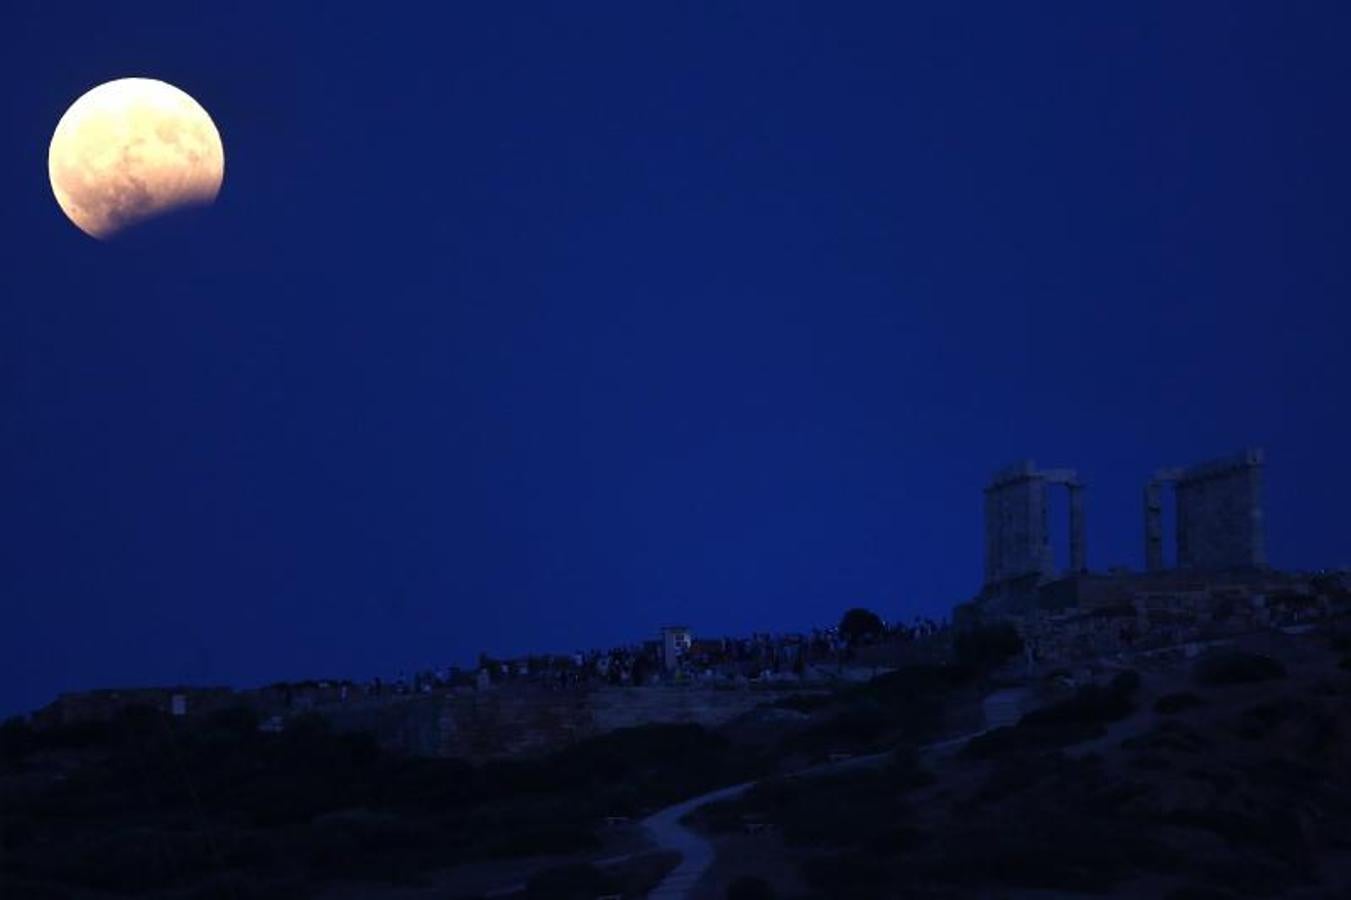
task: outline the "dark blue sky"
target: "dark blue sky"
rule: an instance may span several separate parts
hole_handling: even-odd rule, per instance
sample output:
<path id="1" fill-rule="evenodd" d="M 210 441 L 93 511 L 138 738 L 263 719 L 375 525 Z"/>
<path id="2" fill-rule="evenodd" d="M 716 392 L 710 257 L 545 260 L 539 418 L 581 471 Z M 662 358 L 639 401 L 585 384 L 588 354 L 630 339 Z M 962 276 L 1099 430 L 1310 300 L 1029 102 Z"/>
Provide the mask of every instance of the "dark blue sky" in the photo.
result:
<path id="1" fill-rule="evenodd" d="M 670 619 L 713 633 L 828 623 L 858 602 L 890 615 L 944 614 L 981 581 L 981 486 L 993 468 L 1020 457 L 1077 468 L 1089 481 L 1089 564 L 1141 564 L 1140 486 L 1152 470 L 1258 445 L 1268 448 L 1268 538 L 1272 563 L 1293 568 L 1351 564 L 1348 386 L 1351 20 L 1346 3 L 520 4 L 65 3 L 9 2 L 0 36 L 0 102 L 0 712 L 35 706 L 65 689 L 181 680 L 243 684 L 303 675 L 370 675 L 500 653 L 572 649 L 640 638 Z M 216 207 L 100 245 L 65 221 L 46 183 L 46 143 L 65 106 L 94 84 L 130 74 L 164 78 L 193 94 L 214 116 L 226 145 L 226 183 Z"/>

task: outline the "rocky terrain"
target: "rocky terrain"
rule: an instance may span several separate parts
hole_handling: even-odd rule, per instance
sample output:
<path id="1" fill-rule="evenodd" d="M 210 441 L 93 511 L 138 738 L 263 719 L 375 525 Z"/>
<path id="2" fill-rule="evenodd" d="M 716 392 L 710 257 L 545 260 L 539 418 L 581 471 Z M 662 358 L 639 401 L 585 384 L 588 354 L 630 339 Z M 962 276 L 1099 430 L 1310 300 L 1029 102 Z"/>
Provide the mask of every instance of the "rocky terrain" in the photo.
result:
<path id="1" fill-rule="evenodd" d="M 643 816 L 725 785 L 753 782 L 740 796 L 695 808 L 687 821 L 710 838 L 717 855 L 689 895 L 708 898 L 1061 897 L 1329 897 L 1351 890 L 1351 633 L 1326 624 L 1291 634 L 1273 630 L 1212 646 L 1102 659 L 1079 668 L 1027 675 L 1013 634 L 993 628 L 965 639 L 954 663 L 901 668 L 865 683 L 785 693 L 714 731 L 694 724 L 627 728 L 533 757 L 479 762 L 392 756 L 367 735 L 336 733 L 316 716 L 272 734 L 244 709 L 183 721 L 141 708 L 103 725 L 38 732 L 14 721 L 1 728 L 0 818 L 5 896 L 57 898 L 426 898 L 512 896 L 529 900 L 645 896 L 679 860 L 652 847 L 637 823 Z"/>
<path id="2" fill-rule="evenodd" d="M 705 808 L 693 818 L 719 841 L 719 863 L 695 896 L 868 897 L 937 897 L 1160 896 L 1177 900 L 1250 896 L 1345 897 L 1351 883 L 1351 678 L 1347 639 L 1327 629 L 1300 635 L 1271 633 L 1210 649 L 1194 658 L 1146 657 L 1099 669 L 1096 681 L 1070 686 L 1071 673 L 1058 673 L 1039 686 L 1051 700 L 1014 726 L 993 730 L 948 758 L 926 758 L 901 750 L 887 765 L 825 778 L 770 778 L 737 800 Z"/>

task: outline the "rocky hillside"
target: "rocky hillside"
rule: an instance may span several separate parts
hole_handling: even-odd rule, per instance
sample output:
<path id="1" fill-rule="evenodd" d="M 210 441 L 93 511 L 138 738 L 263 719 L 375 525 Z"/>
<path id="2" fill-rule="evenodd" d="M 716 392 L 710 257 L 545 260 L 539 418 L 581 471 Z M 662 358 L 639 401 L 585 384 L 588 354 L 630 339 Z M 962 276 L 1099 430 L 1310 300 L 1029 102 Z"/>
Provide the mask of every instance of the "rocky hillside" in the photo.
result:
<path id="1" fill-rule="evenodd" d="M 771 780 L 734 802 L 704 811 L 703 826 L 719 835 L 724 852 L 708 895 L 721 897 L 739 876 L 738 891 L 762 879 L 763 896 L 829 897 L 1148 896 L 1183 898 L 1345 896 L 1351 893 L 1351 664 L 1344 656 L 1351 644 L 1333 631 L 1295 635 L 1272 634 L 1183 659 L 1138 658 L 1126 668 L 1103 667 L 1095 681 L 1074 686 L 1069 696 L 1025 716 L 1019 724 L 983 735 L 952 757 L 900 752 L 887 766 L 827 778 Z"/>

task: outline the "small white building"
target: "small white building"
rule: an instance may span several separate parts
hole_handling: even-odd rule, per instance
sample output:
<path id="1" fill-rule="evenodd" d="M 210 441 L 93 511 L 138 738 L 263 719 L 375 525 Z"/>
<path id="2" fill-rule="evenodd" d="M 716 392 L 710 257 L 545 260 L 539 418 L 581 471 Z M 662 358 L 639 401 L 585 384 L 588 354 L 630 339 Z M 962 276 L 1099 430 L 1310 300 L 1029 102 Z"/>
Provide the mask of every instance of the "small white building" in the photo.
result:
<path id="1" fill-rule="evenodd" d="M 676 669 L 681 661 L 689 652 L 692 641 L 692 635 L 690 630 L 687 626 L 677 625 L 668 625 L 661 628 L 663 666 L 668 671 Z"/>

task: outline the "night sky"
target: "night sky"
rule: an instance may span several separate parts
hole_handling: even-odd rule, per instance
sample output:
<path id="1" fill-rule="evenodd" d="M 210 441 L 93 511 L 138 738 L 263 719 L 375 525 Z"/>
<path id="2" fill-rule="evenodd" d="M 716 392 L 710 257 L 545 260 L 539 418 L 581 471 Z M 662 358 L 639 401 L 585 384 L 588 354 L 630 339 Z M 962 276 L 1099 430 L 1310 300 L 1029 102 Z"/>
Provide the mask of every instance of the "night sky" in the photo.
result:
<path id="1" fill-rule="evenodd" d="M 479 652 L 569 651 L 642 639 L 670 620 L 713 634 L 811 627 L 859 603 L 891 617 L 945 614 L 981 582 L 981 487 L 993 469 L 1021 457 L 1078 469 L 1088 482 L 1089 565 L 1142 565 L 1140 487 L 1154 469 L 1265 446 L 1269 559 L 1287 568 L 1351 565 L 1348 386 L 1351 7 L 1344 3 L 481 3 L 8 3 L 0 34 L 0 713 L 36 707 L 62 690 L 168 682 L 252 684 L 283 678 L 382 675 L 474 660 Z M 65 107 L 94 84 L 130 74 L 161 78 L 188 91 L 212 114 L 224 139 L 227 176 L 217 205 L 99 244 L 65 220 L 46 181 L 47 141 Z"/>

